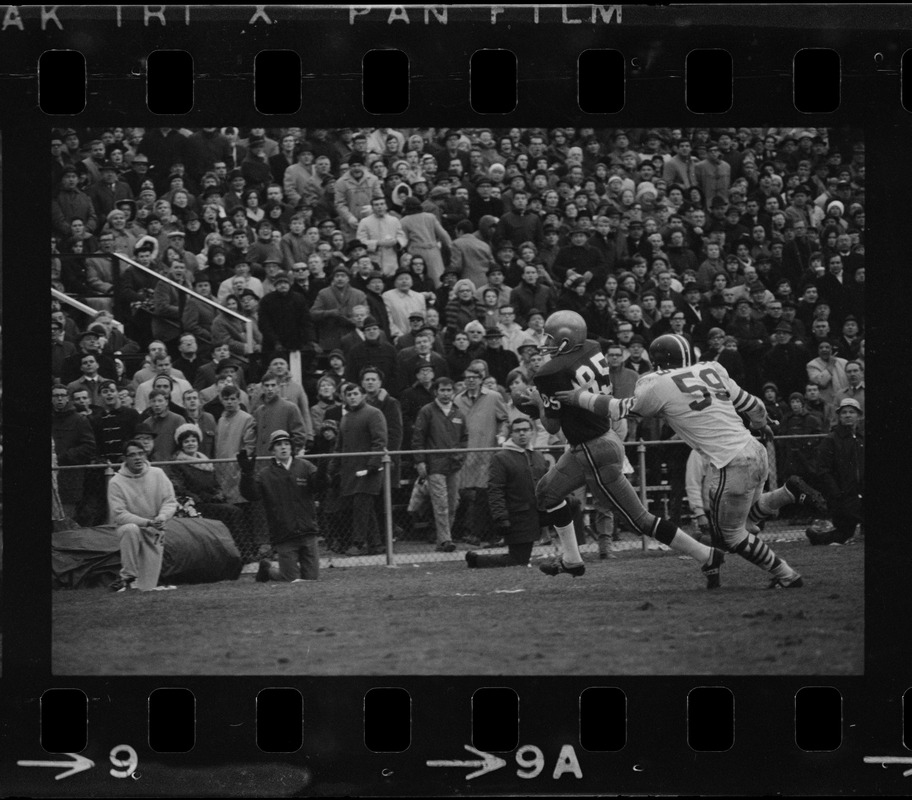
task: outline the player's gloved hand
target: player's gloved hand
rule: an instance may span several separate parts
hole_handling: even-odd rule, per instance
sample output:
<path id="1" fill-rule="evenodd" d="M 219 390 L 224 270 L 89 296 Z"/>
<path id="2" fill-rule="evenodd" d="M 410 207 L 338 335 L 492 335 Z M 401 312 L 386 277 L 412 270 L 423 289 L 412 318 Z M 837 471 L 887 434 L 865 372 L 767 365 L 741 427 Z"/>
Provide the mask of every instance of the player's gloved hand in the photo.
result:
<path id="1" fill-rule="evenodd" d="M 764 443 L 771 442 L 774 440 L 774 434 L 772 429 L 770 425 L 764 425 L 759 431 L 760 440 Z"/>
<path id="2" fill-rule="evenodd" d="M 254 465 L 255 461 L 247 454 L 246 450 L 242 450 L 237 453 L 236 459 L 242 472 L 248 474 L 252 473 L 254 469 Z"/>
<path id="3" fill-rule="evenodd" d="M 540 409 L 542 409 L 544 405 L 540 394 L 535 387 L 529 387 L 520 395 L 521 401 L 533 404 Z"/>

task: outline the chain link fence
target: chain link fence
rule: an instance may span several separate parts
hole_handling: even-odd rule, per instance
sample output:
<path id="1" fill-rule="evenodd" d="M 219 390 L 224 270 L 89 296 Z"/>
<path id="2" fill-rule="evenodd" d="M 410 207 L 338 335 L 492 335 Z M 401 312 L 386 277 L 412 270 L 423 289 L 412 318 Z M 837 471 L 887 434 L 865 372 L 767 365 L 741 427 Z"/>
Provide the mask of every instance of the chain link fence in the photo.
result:
<path id="1" fill-rule="evenodd" d="M 328 459 L 356 457 L 362 454 L 306 455 L 321 475 L 313 490 L 320 533 L 321 566 L 391 565 L 464 559 L 465 550 L 487 547 L 491 553 L 506 552 L 485 512 L 487 464 L 496 448 L 457 451 L 468 454 L 459 481 L 459 501 L 451 533 L 456 551 L 439 552 L 432 506 L 417 477 L 412 451 L 389 452 L 384 455 L 382 491 L 375 498 L 374 511 L 383 544 L 369 547 L 364 532 L 352 528 L 352 500 L 343 496 L 327 473 Z M 241 473 L 235 460 L 213 458 L 220 495 L 203 497 L 184 491 L 179 469 L 187 467 L 187 462 L 152 462 L 163 468 L 175 484 L 180 508 L 178 515 L 220 519 L 229 530 L 249 571 L 254 570 L 257 561 L 272 554 L 263 503 L 243 501 L 237 490 Z M 667 518 L 693 535 L 700 535 L 685 484 L 685 468 L 691 449 L 679 440 L 628 442 L 625 447 L 633 472 L 627 475 L 650 512 Z M 106 485 L 120 465 L 104 463 L 75 467 L 54 467 L 53 520 L 55 531 L 108 524 Z M 582 552 L 662 548 L 658 543 L 635 533 L 594 507 L 591 495 L 581 495 L 582 509 L 575 522 Z M 796 471 L 813 484 L 813 452 L 823 435 L 778 437 L 774 446 L 769 445 L 772 489 Z M 814 516 L 809 508 L 794 506 L 783 509 L 778 518 L 767 522 L 762 534 L 778 540 L 799 538 Z M 550 529 L 544 529 L 532 557 L 556 555 L 556 539 Z M 556 446 L 545 453 L 556 458 L 564 449 Z M 258 467 L 269 460 L 260 457 Z"/>

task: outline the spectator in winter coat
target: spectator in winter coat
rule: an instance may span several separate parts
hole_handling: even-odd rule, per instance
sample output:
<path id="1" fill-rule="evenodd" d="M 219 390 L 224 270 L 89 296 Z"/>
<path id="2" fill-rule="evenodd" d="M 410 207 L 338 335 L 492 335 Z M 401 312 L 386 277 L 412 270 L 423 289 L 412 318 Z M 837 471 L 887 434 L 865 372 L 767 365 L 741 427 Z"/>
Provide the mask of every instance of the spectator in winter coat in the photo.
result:
<path id="1" fill-rule="evenodd" d="M 268 450 L 272 457 L 257 473 L 246 449 L 236 454 L 241 473 L 240 491 L 250 501 L 262 500 L 267 517 L 270 540 L 278 555 L 278 565 L 266 559 L 260 561 L 256 582 L 307 580 L 317 580 L 319 567 L 318 534 L 314 496 L 317 467 L 308 460 L 293 457 L 294 447 L 292 435 L 278 428 L 270 435 Z"/>
<path id="2" fill-rule="evenodd" d="M 456 229 L 457 238 L 452 242 L 450 266 L 455 271 L 458 278 L 464 278 L 472 281 L 475 286 L 479 286 L 485 281 L 488 269 L 494 264 L 494 257 L 490 246 L 483 238 L 480 231 L 476 232 L 472 223 L 468 220 L 463 220 L 457 224 Z"/>
<path id="3" fill-rule="evenodd" d="M 483 357 L 488 366 L 489 375 L 493 376 L 499 386 L 505 386 L 508 373 L 519 366 L 518 356 L 513 352 L 503 348 L 503 331 L 498 327 L 487 327 L 485 334 L 485 341 L 486 351 Z"/>
<path id="4" fill-rule="evenodd" d="M 389 321 L 392 338 L 394 342 L 401 336 L 410 330 L 409 315 L 416 312 L 424 314 L 426 310 L 426 298 L 423 294 L 412 289 L 413 279 L 410 271 L 406 268 L 400 267 L 395 276 L 394 288 L 382 293 Z"/>
<path id="5" fill-rule="evenodd" d="M 306 444 L 306 431 L 304 421 L 300 411 L 295 404 L 279 396 L 279 377 L 276 373 L 269 371 L 263 377 L 260 384 L 262 395 L 262 403 L 252 412 L 256 425 L 256 456 L 269 455 L 271 450 L 271 436 L 278 430 L 287 431 L 291 436 L 295 451 L 300 451 Z"/>
<path id="6" fill-rule="evenodd" d="M 458 453 L 416 453 L 414 458 L 419 480 L 427 480 L 435 520 L 437 551 L 451 552 L 456 549 L 452 539 L 452 527 L 457 508 L 460 471 L 465 461 L 465 455 Z M 465 419 L 453 402 L 454 386 L 452 379 L 441 377 L 433 382 L 434 400 L 421 408 L 417 415 L 412 431 L 411 448 L 415 450 L 452 450 L 466 447 L 468 436 Z"/>
<path id="7" fill-rule="evenodd" d="M 495 529 L 508 546 L 508 553 L 503 555 L 491 555 L 470 551 L 465 555 L 469 568 L 528 566 L 534 543 L 541 537 L 541 523 L 535 499 L 535 486 L 548 470 L 548 463 L 541 453 L 532 450 L 533 428 L 531 420 L 519 415 L 509 423 L 510 437 L 491 460 L 488 498 Z"/>
<path id="8" fill-rule="evenodd" d="M 759 396 L 765 406 L 770 424 L 774 431 L 778 431 L 784 416 L 788 410 L 786 403 L 781 400 L 781 396 L 778 388 L 776 384 L 772 382 L 768 382 L 763 385 L 761 393 Z"/>
<path id="9" fill-rule="evenodd" d="M 792 341 L 792 327 L 788 322 L 780 321 L 773 334 L 773 347 L 764 354 L 762 363 L 764 376 L 775 383 L 785 393 L 789 395 L 795 392 L 801 392 L 807 380 L 807 364 L 810 359 L 810 355 L 805 347 Z"/>
<path id="10" fill-rule="evenodd" d="M 499 392 L 488 391 L 482 388 L 482 381 L 487 376 L 474 361 L 465 372 L 466 389 L 455 397 L 454 403 L 466 421 L 469 448 L 486 448 L 499 446 L 505 441 L 508 412 L 503 399 Z M 470 454 L 462 470 L 461 490 L 468 505 L 468 516 L 471 538 L 490 543 L 495 533 L 492 528 L 487 495 L 488 475 L 491 454 L 486 452 Z"/>
<path id="11" fill-rule="evenodd" d="M 862 414 L 865 412 L 865 393 L 864 370 L 863 364 L 856 360 L 851 360 L 846 363 L 845 370 L 847 385 L 842 389 L 835 393 L 834 402 L 838 409 L 842 399 L 847 397 L 855 399 L 859 404 Z"/>
<path id="12" fill-rule="evenodd" d="M 531 241 L 538 246 L 543 245 L 543 228 L 541 218 L 536 214 L 527 212 L 529 198 L 526 190 L 513 191 L 512 202 L 512 209 L 501 217 L 494 234 L 494 244 L 498 245 L 505 240 L 509 240 L 517 249 L 524 241 Z"/>
<path id="13" fill-rule="evenodd" d="M 315 341 L 314 328 L 306 301 L 302 295 L 290 292 L 291 280 L 287 274 L 281 273 L 273 279 L 275 290 L 264 297 L 260 305 L 258 321 L 260 330 L 263 336 L 263 351 L 268 355 L 277 350 L 282 350 L 287 352 L 298 351 L 306 344 Z"/>
<path id="14" fill-rule="evenodd" d="M 233 458 L 243 448 L 249 456 L 254 454 L 256 443 L 256 426 L 252 415 L 240 408 L 241 400 L 240 390 L 233 384 L 220 389 L 220 399 L 224 410 L 217 421 L 215 451 L 214 458 L 219 459 Z M 228 502 L 238 504 L 246 503 L 239 490 L 240 474 L 237 465 L 228 463 L 216 463 L 216 475 Z"/>
<path id="15" fill-rule="evenodd" d="M 809 380 L 817 384 L 820 388 L 821 397 L 825 402 L 834 403 L 836 394 L 848 385 L 845 369 L 847 363 L 846 360 L 833 355 L 833 346 L 827 339 L 817 343 L 817 357 L 808 362 L 806 367 Z"/>
<path id="16" fill-rule="evenodd" d="M 792 439 L 776 440 L 778 468 L 780 475 L 797 474 L 803 478 L 812 480 L 815 472 L 814 455 L 819 442 L 814 438 Z M 789 397 L 789 411 L 785 414 L 777 431 L 777 436 L 783 437 L 800 436 L 810 436 L 824 432 L 819 416 L 808 412 L 805 397 L 799 392 L 792 392 Z"/>
<path id="17" fill-rule="evenodd" d="M 52 202 L 52 222 L 55 233 L 62 238 L 68 238 L 71 234 L 70 223 L 75 219 L 81 219 L 85 224 L 86 229 L 91 233 L 95 232 L 98 226 L 98 217 L 90 198 L 78 188 L 78 173 L 75 167 L 70 165 L 63 168 L 60 190 Z"/>
<path id="18" fill-rule="evenodd" d="M 348 355 L 345 374 L 347 380 L 360 383 L 362 369 L 372 366 L 382 371 L 384 376 L 383 385 L 396 396 L 400 390 L 399 363 L 399 354 L 395 347 L 382 339 L 379 323 L 375 318 L 369 316 L 364 319 L 364 341 L 353 346 Z"/>
<path id="19" fill-rule="evenodd" d="M 350 321 L 355 306 L 365 304 L 367 299 L 364 293 L 350 286 L 350 274 L 346 267 L 339 265 L 332 270 L 331 285 L 320 291 L 310 311 L 312 318 L 317 325 L 319 346 L 326 352 L 340 348 L 342 336 L 356 326 Z"/>
<path id="20" fill-rule="evenodd" d="M 743 385 L 746 390 L 752 393 L 757 394 L 761 380 L 761 368 L 762 358 L 767 346 L 767 336 L 765 326 L 760 322 L 752 317 L 752 302 L 747 299 L 742 299 L 737 302 L 736 307 L 735 317 L 726 328 L 727 333 L 735 337 L 738 344 L 738 351 L 744 361 L 745 379 Z"/>
<path id="21" fill-rule="evenodd" d="M 208 357 L 212 348 L 212 325 L 218 313 L 218 307 L 189 296 L 185 302 L 182 319 L 183 330 L 194 335 L 199 346 L 199 357 L 204 359 Z M 212 299 L 211 282 L 209 276 L 205 271 L 200 271 L 195 277 L 193 283 L 193 290 L 204 297 Z"/>
<path id="22" fill-rule="evenodd" d="M 865 490 L 864 467 L 864 430 L 860 405 L 853 398 L 844 398 L 837 409 L 838 423 L 828 437 L 822 441 L 817 456 L 818 472 L 823 490 L 828 502 L 835 528 L 833 541 L 843 544 L 854 535 L 856 524 L 864 525 L 864 505 L 863 501 Z"/>
<path id="23" fill-rule="evenodd" d="M 404 248 L 408 242 L 408 238 L 398 218 L 388 213 L 386 198 L 381 197 L 371 200 L 372 214 L 360 220 L 357 227 L 357 240 L 364 243 L 376 268 L 386 277 L 394 276 L 398 265 L 397 253 L 400 248 Z"/>
<path id="24" fill-rule="evenodd" d="M 402 435 L 403 450 L 411 448 L 413 427 L 420 409 L 435 399 L 433 388 L 435 377 L 435 368 L 429 363 L 416 364 L 413 376 L 416 380 L 400 394 L 400 400 L 403 430 Z"/>
<path id="25" fill-rule="evenodd" d="M 540 280 L 539 271 L 535 265 L 525 265 L 522 270 L 521 282 L 511 291 L 509 303 L 515 310 L 518 323 L 528 325 L 528 318 L 531 310 L 536 309 L 546 317 L 556 308 L 552 289 Z"/>
<path id="26" fill-rule="evenodd" d="M 348 171 L 337 180 L 334 187 L 334 201 L 337 214 L 341 222 L 341 228 L 347 239 L 355 238 L 359 221 L 371 214 L 371 201 L 383 197 L 379 178 L 365 170 L 363 157 L 357 153 L 350 157 Z"/>
<path id="27" fill-rule="evenodd" d="M 340 454 L 370 452 L 368 456 L 352 456 L 345 458 L 334 458 L 330 461 L 329 470 L 330 475 L 339 475 L 339 492 L 352 509 L 352 531 L 361 541 L 353 545 L 352 554 L 366 555 L 385 552 L 375 513 L 375 497 L 382 491 L 382 454 L 388 445 L 388 434 L 386 421 L 382 412 L 367 403 L 367 395 L 359 385 L 352 383 L 344 383 L 341 392 L 347 409 L 341 420 L 336 453 Z"/>
<path id="28" fill-rule="evenodd" d="M 96 442 L 89 419 L 77 412 L 70 402 L 70 396 L 65 386 L 59 384 L 52 386 L 52 436 L 59 466 L 70 466 L 92 463 L 96 455 Z M 77 504 L 81 501 L 83 493 L 84 470 L 64 470 L 58 473 L 58 485 L 61 501 L 68 516 L 72 515 Z"/>

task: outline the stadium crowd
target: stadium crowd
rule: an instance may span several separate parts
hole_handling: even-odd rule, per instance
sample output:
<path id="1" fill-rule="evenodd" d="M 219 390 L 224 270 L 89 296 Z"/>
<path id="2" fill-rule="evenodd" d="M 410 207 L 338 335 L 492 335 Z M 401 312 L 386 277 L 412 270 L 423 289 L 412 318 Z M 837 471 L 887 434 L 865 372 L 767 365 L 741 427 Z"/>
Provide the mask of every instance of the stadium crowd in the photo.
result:
<path id="1" fill-rule="evenodd" d="M 232 459 L 239 450 L 268 457 L 271 434 L 288 430 L 297 453 L 332 453 L 344 438 L 378 450 L 496 447 L 507 442 L 516 399 L 542 365 L 543 322 L 555 309 L 577 310 L 605 352 L 615 396 L 630 397 L 637 377 L 650 369 L 647 345 L 661 333 L 681 333 L 703 359 L 719 361 L 740 385 L 763 400 L 776 433 L 810 435 L 838 428 L 837 407 L 847 398 L 864 417 L 865 162 L 861 131 L 817 128 L 608 129 L 576 128 L 449 129 L 114 128 L 52 131 L 52 286 L 100 312 L 94 319 L 52 300 L 53 436 L 57 465 L 116 462 L 139 426 L 154 438 L 153 461 L 172 460 L 190 423 L 203 457 Z M 468 541 L 496 539 L 486 487 L 490 453 L 394 464 L 395 478 L 416 474 L 431 487 L 438 550 L 453 550 L 450 529 L 459 514 Z M 102 472 L 59 473 L 60 499 L 83 525 L 106 518 Z M 817 459 L 817 440 L 779 442 L 779 476 L 798 472 L 832 495 L 832 459 Z M 371 508 L 357 500 L 358 514 L 383 513 L 382 492 L 353 488 L 329 459 L 320 459 L 326 487 L 320 513 L 324 519 L 350 511 L 352 494 L 375 494 Z M 202 504 L 246 506 L 235 465 L 218 465 L 205 493 L 175 470 L 178 494 Z M 343 386 L 354 382 L 385 418 L 385 433 L 362 438 L 346 421 Z M 660 424 L 624 422 L 626 440 L 670 438 Z M 117 252 L 210 300 L 212 305 L 109 256 Z M 535 421 L 531 443 L 538 447 L 561 445 Z M 374 528 L 366 541 L 339 543 L 369 553 L 378 547 Z M 300 357 L 301 383 L 291 377 Z"/>

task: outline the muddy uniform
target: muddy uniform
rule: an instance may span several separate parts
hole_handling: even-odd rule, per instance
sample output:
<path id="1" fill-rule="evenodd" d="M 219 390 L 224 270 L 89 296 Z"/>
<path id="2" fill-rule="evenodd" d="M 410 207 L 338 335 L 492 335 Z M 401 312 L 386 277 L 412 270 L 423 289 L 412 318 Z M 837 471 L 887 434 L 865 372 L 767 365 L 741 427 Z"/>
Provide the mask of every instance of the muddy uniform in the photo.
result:
<path id="1" fill-rule="evenodd" d="M 641 377 L 637 383 L 634 398 L 618 401 L 620 413 L 663 418 L 680 437 L 708 461 L 708 473 L 703 483 L 704 507 L 711 523 L 730 547 L 739 542 L 750 509 L 760 496 L 769 471 L 767 450 L 745 427 L 739 414 L 746 414 L 758 428 L 766 423 L 766 413 L 762 403 L 735 383 L 718 362 L 702 362 L 693 366 L 653 372 Z"/>

